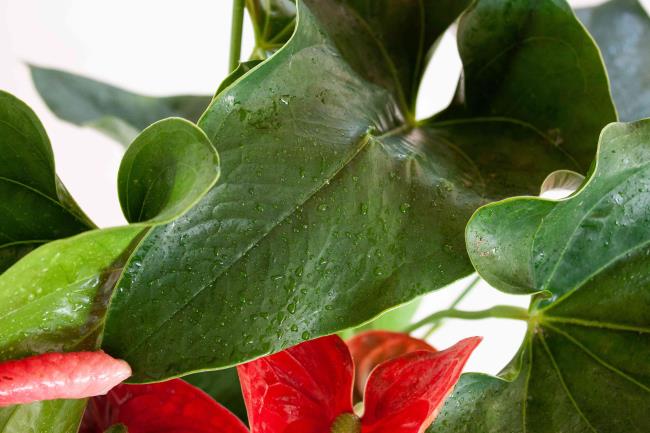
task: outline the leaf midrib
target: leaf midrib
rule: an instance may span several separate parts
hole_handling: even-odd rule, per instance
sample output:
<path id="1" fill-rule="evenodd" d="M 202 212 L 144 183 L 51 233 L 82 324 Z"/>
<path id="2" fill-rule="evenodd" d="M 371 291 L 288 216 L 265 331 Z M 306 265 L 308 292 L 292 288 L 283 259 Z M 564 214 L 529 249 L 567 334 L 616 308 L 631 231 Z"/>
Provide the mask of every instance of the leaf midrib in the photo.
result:
<path id="1" fill-rule="evenodd" d="M 237 263 L 272 233 L 274 228 L 278 227 L 284 221 L 294 215 L 299 205 L 292 207 L 283 215 L 275 221 L 270 229 L 265 231 L 261 236 L 251 243 L 239 254 L 233 259 L 231 263 L 220 272 L 212 277 L 209 283 L 203 285 L 169 316 L 158 325 L 152 332 L 147 335 L 138 343 L 131 346 L 129 350 L 125 351 L 123 356 L 127 356 L 141 347 L 148 340 L 155 335 L 170 321 L 178 314 L 187 307 L 205 290 L 213 283 L 219 279 L 225 272 Z M 303 199 L 301 202 L 302 206 L 309 201 L 324 188 L 341 174 L 358 155 L 366 148 L 368 143 L 372 141 L 372 136 L 366 133 L 357 140 L 355 152 L 328 178 L 328 183 L 324 182 L 320 184 Z"/>
<path id="2" fill-rule="evenodd" d="M 634 168 L 631 175 L 622 177 L 621 181 L 616 183 L 610 188 L 588 209 L 584 213 L 577 223 L 568 240 L 565 244 L 550 274 L 545 280 L 544 284 L 541 290 L 547 290 L 555 276 L 565 254 L 573 243 L 578 232 L 578 229 L 587 217 L 591 214 L 593 210 L 609 197 L 611 192 L 625 183 L 629 182 L 632 177 L 636 176 L 641 172 L 650 167 L 650 161 Z M 620 257 L 630 253 L 638 248 L 650 243 L 650 239 L 638 244 L 616 256 L 577 283 L 574 287 L 548 306 L 543 307 L 540 311 L 550 310 L 565 300 L 578 290 L 593 277 L 617 261 Z M 594 180 L 598 174 L 597 170 L 592 177 Z M 620 172 L 615 175 L 620 175 L 624 172 Z M 580 197 L 579 193 L 576 197 Z"/>

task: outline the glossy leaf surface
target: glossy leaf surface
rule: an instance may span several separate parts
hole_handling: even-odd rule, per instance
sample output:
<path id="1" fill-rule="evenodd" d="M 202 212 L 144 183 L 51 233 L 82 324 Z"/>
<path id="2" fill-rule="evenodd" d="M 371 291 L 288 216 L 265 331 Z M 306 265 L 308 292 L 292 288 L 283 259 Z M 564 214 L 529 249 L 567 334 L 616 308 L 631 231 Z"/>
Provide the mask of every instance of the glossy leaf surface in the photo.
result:
<path id="1" fill-rule="evenodd" d="M 611 82 L 613 96 L 617 106 L 620 120 L 625 121 L 632 121 L 650 116 L 650 57 L 650 50 L 648 46 L 650 39 L 650 17 L 638 0 L 611 0 L 603 4 L 590 8 L 581 9 L 577 11 L 578 16 L 586 26 L 597 42 L 602 52 Z"/>
<path id="2" fill-rule="evenodd" d="M 4 433 L 77 433 L 80 420 L 86 405 L 86 399 L 82 400 L 65 400 L 45 401 L 24 405 L 17 405 L 0 409 L 0 430 Z"/>
<path id="3" fill-rule="evenodd" d="M 528 335 L 517 357 L 499 378 L 473 373 L 464 376 L 431 432 L 526 432 L 530 433 L 585 432 L 615 433 L 624 431 L 641 432 L 650 430 L 647 409 L 650 405 L 650 292 L 650 119 L 635 123 L 610 125 L 603 132 L 595 171 L 581 190 L 566 200 L 552 201 L 534 198 L 516 198 L 486 206 L 478 211 L 469 223 L 467 235 L 468 251 L 479 273 L 494 287 L 513 292 L 539 292 L 531 305 Z"/>
<path id="4" fill-rule="evenodd" d="M 166 432 L 199 433 L 248 433 L 248 430 L 240 420 L 199 389 L 179 379 L 147 385 L 118 385 L 105 396 L 95 397 L 90 401 L 79 433 L 101 433 L 110 426 L 117 423 L 123 424 L 127 428 L 129 433 L 153 433 Z"/>
<path id="5" fill-rule="evenodd" d="M 127 221 L 132 223 L 148 221 L 150 223 L 168 222 L 191 207 L 215 184 L 219 174 L 219 160 L 217 152 L 203 132 L 191 122 L 178 118 L 169 118 L 155 123 L 143 131 L 128 148 L 122 160 L 118 175 L 118 188 L 121 205 Z"/>
<path id="6" fill-rule="evenodd" d="M 40 121 L 32 110 L 24 103 L 9 93 L 0 91 L 0 274 L 21 257 L 38 246 L 55 239 L 73 235 L 92 228 L 93 224 L 88 219 L 79 209 L 56 176 L 53 155 L 48 137 Z"/>
<path id="7" fill-rule="evenodd" d="M 184 95 L 164 97 L 145 96 L 75 74 L 59 70 L 44 68 L 31 65 L 31 70 L 33 81 L 39 93 L 51 110 L 62 119 L 77 125 L 94 127 L 126 146 L 144 129 L 156 121 L 169 117 L 180 117 L 195 122 L 211 101 L 211 96 Z"/>
<path id="8" fill-rule="evenodd" d="M 131 226 L 90 231 L 74 237 L 47 243 L 21 259 L 0 276 L 0 360 L 14 359 L 51 351 L 61 352 L 96 349 L 100 338 L 106 309 L 114 287 L 130 254 L 137 243 L 143 230 L 161 220 L 167 221 L 185 211 L 191 205 L 188 196 L 194 203 L 218 178 L 218 161 L 215 152 L 200 130 L 190 124 L 191 133 L 201 137 L 201 146 L 209 146 L 208 158 L 200 164 L 211 164 L 211 177 L 202 174 L 203 191 L 195 191 L 190 195 L 161 194 L 168 198 L 158 206 L 159 216 L 148 208 L 148 215 L 153 219 Z M 84 403 L 74 404 L 62 400 L 16 407 L 0 409 L 0 418 L 7 416 L 6 431 L 28 425 L 35 429 L 40 425 L 51 423 L 51 432 L 63 432 L 81 416 Z M 57 416 L 57 408 L 68 410 L 69 423 L 59 423 Z M 175 182 L 186 182 L 187 178 L 179 175 L 164 186 L 174 192 Z M 171 165 L 175 157 L 183 162 L 184 155 L 169 153 L 166 162 Z M 149 161 L 135 158 L 138 168 L 146 171 Z M 122 183 L 126 189 L 133 189 L 130 183 L 138 180 L 136 175 Z M 139 150 L 137 145 L 128 155 Z"/>
<path id="9" fill-rule="evenodd" d="M 286 46 L 218 96 L 198 123 L 220 152 L 223 179 L 194 209 L 174 223 L 151 231 L 131 261 L 111 306 L 103 347 L 131 363 L 137 381 L 160 379 L 206 368 L 224 367 L 283 349 L 298 342 L 361 324 L 383 311 L 472 272 L 464 252 L 463 229 L 472 212 L 482 203 L 513 194 L 535 193 L 548 172 L 561 168 L 580 169 L 574 161 L 589 161 L 601 125 L 615 116 L 611 101 L 604 100 L 608 90 L 604 69 L 592 41 L 564 3 L 553 2 L 540 10 L 528 1 L 482 2 L 490 6 L 488 13 L 479 8 L 470 17 L 486 14 L 492 19 L 482 24 L 485 30 L 500 26 L 506 11 L 517 10 L 512 19 L 524 27 L 530 10 L 538 21 L 536 37 L 545 32 L 564 41 L 526 55 L 550 57 L 557 70 L 554 74 L 537 76 L 538 61 L 518 63 L 522 53 L 507 50 L 514 41 L 470 31 L 461 36 L 479 52 L 483 45 L 507 51 L 496 59 L 513 66 L 510 79 L 547 85 L 545 111 L 538 111 L 539 98 L 528 93 L 513 95 L 514 91 L 488 95 L 498 101 L 487 113 L 476 108 L 477 116 L 410 123 L 410 74 L 422 70 L 412 59 L 424 58 L 428 45 L 416 53 L 402 53 L 380 42 L 406 37 L 400 33 L 418 27 L 421 17 L 437 17 L 425 20 L 427 35 L 441 34 L 454 17 L 442 26 L 433 1 L 423 13 L 419 1 L 402 2 L 401 15 L 419 18 L 410 25 L 374 27 L 373 22 L 392 19 L 379 13 L 371 22 L 363 20 L 355 2 L 300 1 L 298 31 Z M 585 79 L 575 80 L 575 56 L 567 57 L 564 46 L 575 45 Z M 489 100 L 475 84 L 466 90 L 474 101 Z M 543 131 L 570 129 L 560 143 Z M 521 108 L 513 112 L 502 109 L 508 97 Z M 464 50 L 470 70 L 475 63 L 473 50 Z M 556 108 L 567 116 L 557 119 Z M 555 60 L 556 44 L 562 55 Z"/>

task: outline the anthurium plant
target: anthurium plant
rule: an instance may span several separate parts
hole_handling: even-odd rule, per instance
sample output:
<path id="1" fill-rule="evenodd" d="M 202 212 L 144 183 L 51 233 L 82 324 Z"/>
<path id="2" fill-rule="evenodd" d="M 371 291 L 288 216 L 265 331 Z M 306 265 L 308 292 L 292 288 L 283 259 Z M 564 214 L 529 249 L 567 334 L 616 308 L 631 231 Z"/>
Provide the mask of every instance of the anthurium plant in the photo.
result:
<path id="1" fill-rule="evenodd" d="M 102 131 L 126 146 L 118 177 L 119 200 L 128 225 L 100 229 L 85 215 L 57 176 L 49 138 L 37 115 L 19 98 L 0 90 L 0 428 L 1 432 L 383 433 L 515 433 L 650 432 L 650 160 L 650 18 L 637 0 L 611 0 L 593 8 L 574 10 L 563 0 L 234 0 L 230 72 L 210 95 L 144 96 L 65 71 L 30 65 L 35 86 L 51 110 L 63 120 Z M 432 347 L 418 336 L 443 331 L 442 318 L 505 318 L 526 321 L 527 333 L 515 358 L 496 376 L 461 372 L 482 334 L 446 348 Z M 502 292 L 531 296 L 528 310 L 503 304 L 471 312 L 430 304 L 431 315 L 413 324 L 418 297 L 473 273 Z M 415 112 L 421 81 L 441 36 L 454 31 L 464 70 L 449 107 L 429 118 L 418 118 Z M 249 60 L 241 60 L 241 32 L 246 9 L 252 21 L 256 44 Z M 570 195 L 561 199 L 540 198 L 540 189 L 567 188 Z"/>

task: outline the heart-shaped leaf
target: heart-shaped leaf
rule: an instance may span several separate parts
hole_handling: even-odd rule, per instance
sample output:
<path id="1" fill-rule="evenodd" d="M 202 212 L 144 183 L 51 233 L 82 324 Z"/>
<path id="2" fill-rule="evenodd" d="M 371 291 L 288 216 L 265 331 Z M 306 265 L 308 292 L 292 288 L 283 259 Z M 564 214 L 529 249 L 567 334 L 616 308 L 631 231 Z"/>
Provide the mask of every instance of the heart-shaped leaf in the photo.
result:
<path id="1" fill-rule="evenodd" d="M 212 96 L 183 95 L 163 97 L 155 97 L 138 94 L 82 76 L 59 70 L 39 67 L 30 65 L 32 77 L 37 90 L 48 106 L 57 116 L 64 120 L 80 126 L 92 126 L 126 146 L 146 127 L 159 120 L 169 117 L 181 117 L 195 122 L 211 101 Z"/>
<path id="2" fill-rule="evenodd" d="M 92 223 L 80 210 L 56 176 L 53 155 L 49 140 L 43 127 L 36 115 L 25 103 L 8 93 L 0 91 L 0 274 L 21 257 L 38 246 L 55 239 L 73 235 L 94 227 Z"/>
<path id="3" fill-rule="evenodd" d="M 603 4 L 590 8 L 581 9 L 577 11 L 578 16 L 596 40 L 602 52 L 611 82 L 613 96 L 617 106 L 620 120 L 625 121 L 632 121 L 650 116 L 650 72 L 650 50 L 648 46 L 650 39 L 650 17 L 638 0 L 611 0 Z"/>
<path id="4" fill-rule="evenodd" d="M 129 193 L 128 201 L 134 209 L 145 209 L 141 214 L 151 219 L 129 226 L 89 231 L 73 237 L 47 243 L 23 257 L 0 276 L 0 360 L 21 358 L 30 355 L 53 351 L 93 350 L 98 347 L 107 306 L 116 282 L 120 277 L 124 266 L 144 230 L 160 222 L 166 222 L 184 212 L 194 203 L 216 182 L 219 172 L 216 152 L 201 130 L 188 122 L 177 118 L 151 125 L 125 154 L 125 167 L 120 184 L 124 194 Z M 26 408 L 16 406 L 0 409 L 0 420 L 7 416 L 5 431 L 31 431 L 23 427 L 29 424 L 34 431 L 63 432 L 71 423 L 59 423 L 57 409 L 67 410 L 69 419 L 80 418 L 85 404 L 74 404 L 64 401 L 29 404 Z M 151 196 L 137 194 L 142 183 L 149 186 L 147 173 L 153 170 L 160 172 L 175 166 L 180 167 L 164 181 L 151 188 L 158 199 L 149 201 Z M 151 148 L 164 149 L 166 158 L 150 158 Z M 49 430 L 38 430 L 37 426 L 51 421 L 53 427 Z M 203 161 L 195 161 L 196 154 L 202 156 Z M 35 182 L 26 175 L 23 182 Z M 186 164 L 194 164 L 188 171 Z M 37 154 L 31 154 L 31 158 L 37 159 Z"/>
<path id="5" fill-rule="evenodd" d="M 516 198 L 486 206 L 478 211 L 468 225 L 467 242 L 471 258 L 479 273 L 496 288 L 511 292 L 539 292 L 531 304 L 528 334 L 517 357 L 499 378 L 478 374 L 465 375 L 431 432 L 527 432 L 531 433 L 584 432 L 650 432 L 650 362 L 650 160 L 650 119 L 635 123 L 610 125 L 603 132 L 595 171 L 581 190 L 568 199 L 555 201 L 533 198 Z"/>
<path id="6" fill-rule="evenodd" d="M 296 33 L 282 49 L 217 96 L 199 124 L 221 153 L 223 181 L 182 219 L 151 231 L 133 256 L 111 304 L 103 345 L 108 352 L 127 360 L 134 369 L 136 381 L 157 380 L 201 369 L 226 367 L 312 338 L 360 324 L 385 310 L 472 272 L 464 252 L 464 224 L 480 204 L 509 195 L 536 192 L 547 173 L 558 168 L 586 169 L 602 126 L 615 118 L 604 68 L 594 44 L 565 2 L 478 1 L 461 23 L 466 68 L 477 81 L 468 80 L 466 118 L 413 122 L 413 94 L 430 47 L 456 16 L 434 2 L 402 0 L 384 11 L 366 2 L 310 1 L 298 2 L 299 18 Z M 507 73 L 520 91 L 505 83 L 488 94 L 474 83 L 483 78 L 476 64 L 480 50 L 492 53 L 490 74 Z M 511 30 L 506 37 L 484 33 L 507 24 Z M 398 41 L 414 41 L 418 47 L 401 50 Z M 520 42 L 521 50 L 509 49 Z M 542 66 L 550 61 L 553 71 Z"/>

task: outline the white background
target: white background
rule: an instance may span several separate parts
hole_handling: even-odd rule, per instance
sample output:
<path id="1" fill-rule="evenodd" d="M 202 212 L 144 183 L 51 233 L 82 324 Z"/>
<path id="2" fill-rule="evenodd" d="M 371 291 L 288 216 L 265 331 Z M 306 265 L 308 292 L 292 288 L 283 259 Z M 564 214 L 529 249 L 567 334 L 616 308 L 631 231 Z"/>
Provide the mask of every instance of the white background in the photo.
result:
<path id="1" fill-rule="evenodd" d="M 231 0 L 113 0 L 109 2 L 94 0 L 0 0 L 0 88 L 16 95 L 32 107 L 45 125 L 54 149 L 58 174 L 83 209 L 99 226 L 112 226 L 124 223 L 117 199 L 116 177 L 123 147 L 93 130 L 70 125 L 59 120 L 51 114 L 34 89 L 25 62 L 62 69 L 85 75 L 144 94 L 159 95 L 185 93 L 212 94 L 227 72 L 230 31 Z M 513 356 L 524 334 L 525 324 L 516 321 L 490 319 L 479 321 L 450 320 L 430 339 L 435 347 L 444 348 L 465 336 L 482 335 L 485 340 L 468 364 L 467 370 L 495 373 Z M 418 117 L 423 118 L 445 107 L 452 95 L 461 66 L 452 34 L 447 34 L 426 73 L 418 108 Z M 468 310 L 483 309 L 495 304 L 527 305 L 527 297 L 506 296 L 482 284 L 459 307 Z M 469 278 L 450 287 L 427 296 L 418 316 L 446 307 L 468 282 Z M 242 54 L 245 58 L 253 47 L 251 26 L 246 22 Z M 575 6 L 599 4 L 599 0 L 578 0 L 570 2 Z M 644 6 L 650 5 L 650 0 L 644 0 Z"/>

